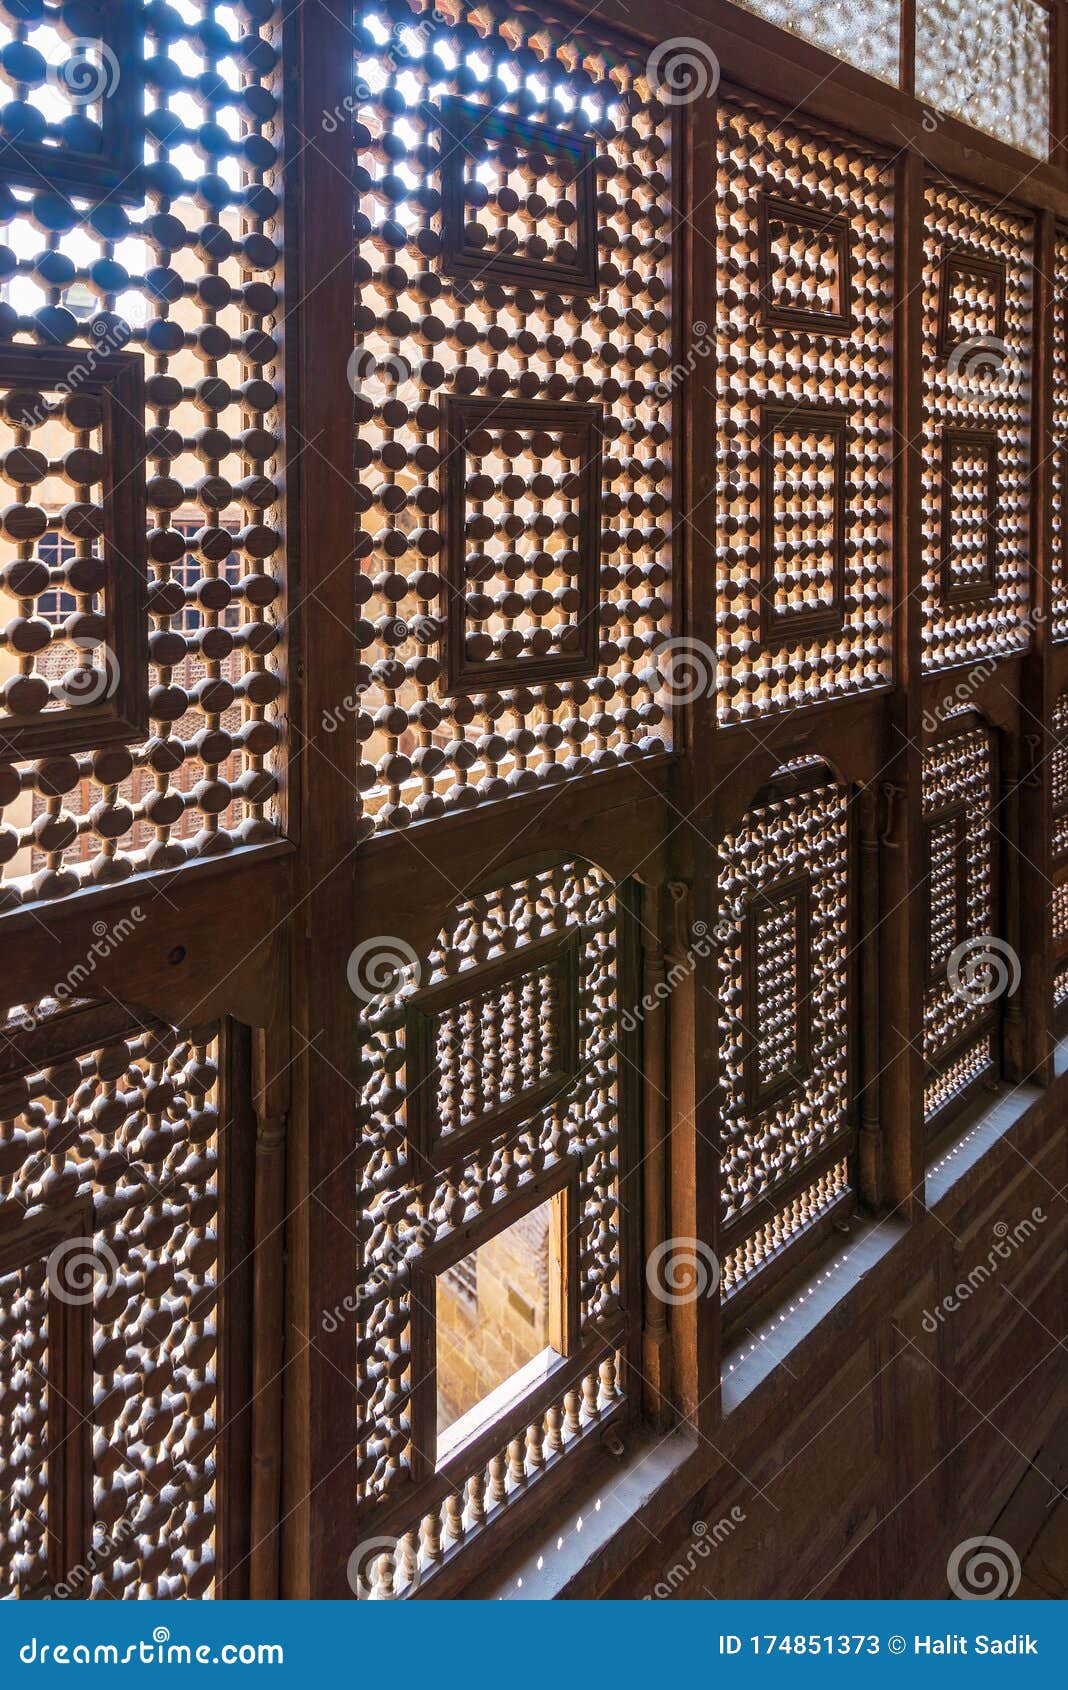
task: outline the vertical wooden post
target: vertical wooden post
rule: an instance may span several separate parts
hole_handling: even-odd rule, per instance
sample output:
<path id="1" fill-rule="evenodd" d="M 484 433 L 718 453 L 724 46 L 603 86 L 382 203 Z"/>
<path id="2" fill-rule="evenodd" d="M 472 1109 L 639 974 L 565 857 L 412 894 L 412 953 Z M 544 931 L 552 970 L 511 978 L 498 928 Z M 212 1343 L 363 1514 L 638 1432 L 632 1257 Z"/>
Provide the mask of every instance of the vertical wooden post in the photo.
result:
<path id="1" fill-rule="evenodd" d="M 282 1595 L 288 1598 L 350 1598 L 346 1569 L 354 1545 L 356 1392 L 354 1336 L 349 1322 L 323 1323 L 323 1311 L 341 1304 L 355 1289 L 353 1218 L 357 1005 L 347 984 L 346 965 L 355 938 L 354 853 L 356 845 L 355 714 L 343 704 L 352 693 L 355 649 L 353 399 L 346 372 L 353 345 L 354 247 L 352 228 L 354 48 L 349 0 L 322 0 L 294 9 L 287 22 L 287 231 L 299 230 L 299 247 L 287 249 L 287 372 L 297 415 L 288 417 L 291 450 L 289 537 L 297 710 L 293 756 L 310 770 L 301 784 L 295 822 L 302 842 L 293 884 L 292 936 L 293 1104 L 288 1144 L 287 1290 Z M 326 713 L 333 713 L 334 732 L 320 730 Z"/>
<path id="2" fill-rule="evenodd" d="M 908 1218 L 922 1188 L 925 1162 L 923 1107 L 923 959 L 921 862 L 922 702 L 922 388 L 924 201 L 923 161 L 917 153 L 905 152 L 898 161 L 896 202 L 895 397 L 897 452 L 894 499 L 896 540 L 894 647 L 897 685 L 890 703 L 888 761 L 883 793 L 879 995 L 881 1023 L 881 1117 L 887 1126 L 885 1199 Z"/>

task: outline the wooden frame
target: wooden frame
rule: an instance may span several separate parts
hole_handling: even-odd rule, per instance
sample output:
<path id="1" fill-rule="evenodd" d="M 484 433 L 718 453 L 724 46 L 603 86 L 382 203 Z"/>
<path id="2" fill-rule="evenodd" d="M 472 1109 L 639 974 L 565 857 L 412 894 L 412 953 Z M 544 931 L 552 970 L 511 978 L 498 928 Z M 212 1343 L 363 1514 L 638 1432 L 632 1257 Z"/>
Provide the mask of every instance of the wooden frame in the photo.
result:
<path id="1" fill-rule="evenodd" d="M 764 192 L 760 202 L 760 254 L 762 314 L 766 325 L 816 332 L 849 335 L 855 327 L 852 246 L 852 232 L 848 219 L 829 215 L 801 200 Z M 775 294 L 771 226 L 776 221 L 792 224 L 810 234 L 831 236 L 835 245 L 838 282 L 839 308 L 835 311 L 823 311 L 787 305 L 778 302 Z"/>
<path id="2" fill-rule="evenodd" d="M 761 409 L 760 439 L 761 605 L 761 639 L 767 645 L 790 643 L 837 631 L 844 623 L 844 585 L 847 482 L 846 463 L 849 422 L 846 411 L 800 402 L 765 403 Z M 833 438 L 832 524 L 831 599 L 825 608 L 799 611 L 784 611 L 774 604 L 777 587 L 775 545 L 775 438 L 792 432 L 797 435 L 822 434 Z"/>
<path id="3" fill-rule="evenodd" d="M 0 348 L 0 388 L 89 395 L 102 400 L 103 532 L 105 643 L 114 659 L 116 676 L 104 698 L 53 712 L 0 715 L 0 760 L 42 756 L 127 742 L 144 736 L 148 727 L 148 677 L 146 503 L 143 357 L 138 353 L 35 347 L 14 343 Z"/>
<path id="4" fill-rule="evenodd" d="M 1005 335 L 1006 272 L 1004 263 L 991 256 L 960 245 L 947 243 L 942 254 L 939 308 L 938 351 L 940 356 L 948 360 L 958 346 L 965 342 L 953 338 L 951 324 L 956 286 L 970 278 L 984 279 L 993 286 L 995 297 L 995 316 L 993 329 L 985 332 L 1001 340 Z"/>
<path id="5" fill-rule="evenodd" d="M 549 401 L 502 400 L 448 397 L 442 404 L 441 454 L 445 465 L 443 472 L 445 569 L 449 592 L 446 650 L 448 692 L 456 694 L 583 676 L 595 672 L 599 639 L 599 606 L 602 407 Z M 505 660 L 473 661 L 466 656 L 466 464 L 470 440 L 491 421 L 498 429 L 534 430 L 577 438 L 581 462 L 572 479 L 577 485 L 579 528 L 575 546 L 578 556 L 577 582 L 580 606 L 576 622 L 578 638 L 575 651 Z"/>
<path id="6" fill-rule="evenodd" d="M 85 40 L 99 41 L 104 57 L 101 148 L 98 152 L 75 144 L 58 147 L 42 141 L 6 138 L 0 149 L 0 180 L 22 184 L 39 191 L 44 183 L 55 184 L 65 194 L 106 197 L 117 203 L 139 203 L 143 193 L 141 170 L 144 141 L 143 119 L 137 101 L 138 84 L 132 71 L 144 55 L 144 32 L 137 0 L 80 0 L 76 22 L 69 25 Z"/>
<path id="7" fill-rule="evenodd" d="M 990 598 L 996 585 L 998 549 L 997 523 L 999 499 L 999 443 L 996 431 L 945 426 L 942 432 L 941 449 L 942 472 L 941 511 L 941 591 L 943 602 L 947 604 L 976 602 Z M 978 454 L 985 465 L 985 487 L 987 491 L 987 507 L 984 572 L 973 581 L 954 580 L 954 540 L 952 522 L 955 489 L 954 466 L 958 455 L 965 452 Z"/>
<path id="8" fill-rule="evenodd" d="M 529 945 L 510 955 L 427 988 L 407 1000 L 405 1034 L 408 1127 L 414 1145 L 426 1163 L 440 1170 L 449 1160 L 484 1145 L 516 1123 L 528 1119 L 557 1100 L 564 1101 L 578 1063 L 578 932 L 572 931 Z M 554 1069 L 455 1133 L 443 1133 L 433 1098 L 435 1076 L 434 1051 L 438 1018 L 445 1009 L 458 1007 L 492 990 L 518 982 L 531 975 L 551 975 L 557 990 L 557 1011 L 553 1029 L 561 1057 Z"/>
<path id="9" fill-rule="evenodd" d="M 445 274 L 472 281 L 496 281 L 577 295 L 594 293 L 598 286 L 598 251 L 595 215 L 595 144 L 593 138 L 452 97 L 443 100 L 440 120 L 443 161 L 442 232 L 443 244 L 442 267 Z M 545 157 L 551 167 L 553 160 L 563 161 L 574 172 L 577 258 L 573 266 L 550 259 L 539 261 L 505 253 L 488 253 L 465 242 L 464 164 L 480 139 L 490 139 L 521 152 Z"/>

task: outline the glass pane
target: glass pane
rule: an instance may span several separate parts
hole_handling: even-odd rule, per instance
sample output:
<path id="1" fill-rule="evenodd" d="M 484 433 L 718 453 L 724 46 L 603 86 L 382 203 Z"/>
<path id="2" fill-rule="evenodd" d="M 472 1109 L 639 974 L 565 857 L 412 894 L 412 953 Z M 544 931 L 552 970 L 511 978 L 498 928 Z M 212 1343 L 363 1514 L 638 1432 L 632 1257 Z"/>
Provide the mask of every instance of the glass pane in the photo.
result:
<path id="1" fill-rule="evenodd" d="M 899 80 L 899 0 L 736 0 L 739 5 L 784 29 L 789 30 L 862 70 L 896 85 Z"/>
<path id="2" fill-rule="evenodd" d="M 543 1376 L 559 1354 L 551 1344 L 551 1281 L 558 1270 L 552 1260 L 551 1202 L 546 1202 L 438 1276 L 436 1291 L 436 1338 L 438 1461 L 483 1425 L 496 1418 Z"/>
<path id="3" fill-rule="evenodd" d="M 917 97 L 1037 157 L 1048 157 L 1049 79 L 1049 14 L 1037 0 L 917 0 L 916 87 Z"/>

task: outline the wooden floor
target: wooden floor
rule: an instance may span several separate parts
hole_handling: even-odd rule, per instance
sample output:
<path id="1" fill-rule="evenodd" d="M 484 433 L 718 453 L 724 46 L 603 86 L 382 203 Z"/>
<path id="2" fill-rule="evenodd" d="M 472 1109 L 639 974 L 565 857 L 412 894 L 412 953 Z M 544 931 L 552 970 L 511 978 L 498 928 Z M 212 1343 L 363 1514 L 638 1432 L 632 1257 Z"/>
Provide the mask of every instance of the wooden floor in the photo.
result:
<path id="1" fill-rule="evenodd" d="M 1015 1594 L 1017 1600 L 1028 1599 L 1043 1600 L 1068 1598 L 1068 1500 L 1062 1499 L 1051 1513 L 1050 1517 L 1024 1560 L 1020 1585 Z"/>

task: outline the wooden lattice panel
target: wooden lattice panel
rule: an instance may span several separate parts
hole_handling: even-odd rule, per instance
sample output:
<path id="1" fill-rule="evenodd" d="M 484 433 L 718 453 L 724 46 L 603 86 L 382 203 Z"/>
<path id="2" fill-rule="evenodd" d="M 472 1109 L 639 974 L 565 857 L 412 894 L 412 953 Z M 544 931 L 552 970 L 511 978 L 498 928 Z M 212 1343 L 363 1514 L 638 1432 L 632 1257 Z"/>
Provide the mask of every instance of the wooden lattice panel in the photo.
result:
<path id="1" fill-rule="evenodd" d="M 996 996 L 984 971 L 988 959 L 998 965 L 1000 941 L 996 933 L 995 842 L 991 818 L 995 789 L 994 749 L 987 729 L 964 722 L 953 726 L 925 750 L 923 768 L 924 861 L 922 865 L 927 983 L 924 998 L 924 1052 L 929 1078 L 926 1113 L 929 1119 L 990 1069 L 992 1048 L 989 1029 L 997 1014 Z"/>
<path id="2" fill-rule="evenodd" d="M 744 1241 L 726 1253 L 721 1264 L 721 1287 L 724 1298 L 728 1301 L 781 1258 L 784 1252 L 800 1243 L 811 1229 L 833 1209 L 849 1199 L 851 1191 L 848 1159 L 843 1158 L 775 1212 L 772 1218 L 757 1225 Z"/>
<path id="3" fill-rule="evenodd" d="M 446 1547 L 474 1534 L 512 1496 L 625 1400 L 617 1373 L 623 1258 L 618 1214 L 623 1132 L 619 1032 L 622 913 L 609 878 L 589 865 L 571 862 L 501 884 L 457 905 L 424 967 L 413 971 L 396 993 L 366 1003 L 362 1042 L 364 1092 L 358 1159 L 361 1183 L 358 1234 L 364 1247 L 357 1299 L 358 1479 L 363 1541 L 380 1538 L 384 1521 L 403 1548 L 397 1589 L 432 1570 L 441 1558 L 441 1521 L 447 1520 Z M 470 1460 L 436 1461 L 432 1402 L 428 1404 L 428 1346 L 433 1347 L 433 1279 L 481 1240 L 499 1234 L 520 1207 L 566 1185 L 571 1214 L 569 1251 L 575 1252 L 563 1292 L 575 1309 L 565 1376 L 554 1375 L 529 1411 L 499 1433 L 501 1456 L 481 1438 Z M 374 1576 L 363 1566 L 352 1571 L 353 1588 Z M 436 1051 L 442 1066 L 429 1075 L 427 1058 Z"/>
<path id="4" fill-rule="evenodd" d="M 1050 600 L 1053 637 L 1059 640 L 1068 638 L 1068 232 L 1058 229 L 1054 244 L 1053 306 L 1050 323 L 1052 347 L 1052 424 L 1048 470 L 1051 502 L 1050 524 L 1051 580 Z"/>
<path id="5" fill-rule="evenodd" d="M 921 100 L 1043 160 L 1050 153 L 1050 9 L 1036 0 L 915 0 L 916 51 L 915 60 L 915 92 Z"/>
<path id="6" fill-rule="evenodd" d="M 52 0 L 4 0 L 0 7 L 0 128 L 4 137 L 0 155 L 0 179 L 25 183 L 36 188 L 45 180 L 62 185 L 65 192 L 91 195 L 106 190 L 117 199 L 134 199 L 139 194 L 139 168 L 143 159 L 143 136 L 134 70 L 145 49 L 143 0 L 77 0 L 76 5 Z"/>
<path id="7" fill-rule="evenodd" d="M 214 1592 L 216 1456 L 219 1430 L 217 1304 L 221 1270 L 218 1171 L 218 1072 L 215 1028 L 124 1030 L 120 1014 L 87 1007 L 64 1012 L 47 1003 L 20 1011 L 5 1031 L 0 1091 L 0 1285 L 13 1347 L 2 1352 L 0 1389 L 17 1397 L 28 1434 L 0 1450 L 6 1490 L 15 1485 L 23 1520 L 9 1538 L 3 1578 L 24 1582 L 45 1573 L 54 1585 L 80 1566 L 80 1596 L 201 1598 Z M 56 1526 L 54 1545 L 42 1551 L 28 1518 L 70 1518 L 69 1488 L 88 1483 L 85 1516 L 107 1540 L 107 1552 L 91 1558 L 89 1541 L 74 1542 Z M 66 1412 L 72 1421 L 62 1440 L 64 1464 L 53 1477 L 47 1437 L 32 1428 L 43 1392 L 53 1434 Z"/>
<path id="8" fill-rule="evenodd" d="M 923 446 L 923 666 L 930 670 L 1020 650 L 1029 640 L 1024 617 L 1028 599 L 1030 370 L 1032 333 L 1032 224 L 1003 207 L 987 207 L 955 188 L 933 183 L 927 188 L 924 273 Z"/>
<path id="9" fill-rule="evenodd" d="M 0 1540 L 4 1546 L 0 1566 L 0 1597 L 17 1598 L 38 1593 L 46 1587 L 49 1571 L 48 1525 L 50 1509 L 48 1474 L 51 1443 L 49 1432 L 49 1350 L 47 1261 L 39 1257 L 22 1264 L 0 1269 Z"/>
<path id="10" fill-rule="evenodd" d="M 357 113 L 357 345 L 349 368 L 355 399 L 360 573 L 361 786 L 364 830 L 402 825 L 667 748 L 671 734 L 654 652 L 671 631 L 670 114 L 650 95 L 643 57 L 606 49 L 584 27 L 551 23 L 498 2 L 476 8 L 390 0 L 363 13 L 357 29 L 356 74 L 364 94 Z"/>
<path id="11" fill-rule="evenodd" d="M 718 361 L 717 710 L 722 722 L 857 692 L 887 682 L 890 663 L 890 522 L 892 435 L 893 184 L 890 169 L 857 146 L 726 94 L 719 107 L 716 357 Z"/>
<path id="12" fill-rule="evenodd" d="M 817 1159 L 824 1164 L 849 1128 L 849 829 L 846 792 L 809 769 L 787 777 L 748 812 L 743 827 L 720 845 L 720 907 L 732 913 L 728 940 L 719 946 L 720 1064 L 720 1131 L 722 1142 L 722 1223 L 727 1239 L 752 1231 L 781 1205 L 776 1195 Z"/>
<path id="13" fill-rule="evenodd" d="M 120 357 L 144 363 L 146 428 L 148 526 L 134 552 L 147 553 L 147 605 L 139 636 L 148 643 L 147 706 L 150 734 L 131 746 L 59 747 L 37 761 L 0 761 L 0 903 L 64 896 L 81 884 L 119 880 L 140 868 L 170 870 L 188 859 L 275 837 L 281 675 L 277 613 L 281 593 L 278 291 L 280 261 L 277 13 L 268 0 L 217 15 L 213 0 L 198 0 L 181 8 L 146 8 L 145 161 L 137 204 L 79 204 L 37 179 L 34 188 L 0 184 L 0 329 L 25 361 L 35 348 L 67 350 L 75 367 L 68 406 L 88 399 L 94 382 Z M 79 548 L 60 516 L 73 500 L 58 490 L 40 501 L 49 525 L 40 537 L 13 527 L 9 509 L 0 541 L 0 621 L 30 623 L 35 669 L 49 685 L 60 685 L 71 664 L 62 642 L 44 635 L 59 622 L 101 640 L 96 575 L 70 561 Z M 22 445 L 9 397 L 0 425 L 4 472 Z M 41 426 L 45 454 L 54 457 L 66 431 L 60 421 Z M 7 687 L 24 653 L 0 648 L 0 686 Z"/>
<path id="14" fill-rule="evenodd" d="M 1049 760 L 1053 829 L 1052 846 L 1054 861 L 1059 862 L 1068 856 L 1068 693 L 1061 693 L 1055 702 L 1051 730 L 1052 747 Z"/>

